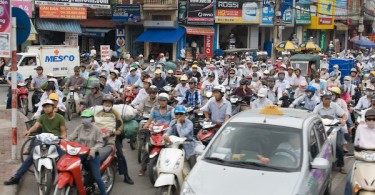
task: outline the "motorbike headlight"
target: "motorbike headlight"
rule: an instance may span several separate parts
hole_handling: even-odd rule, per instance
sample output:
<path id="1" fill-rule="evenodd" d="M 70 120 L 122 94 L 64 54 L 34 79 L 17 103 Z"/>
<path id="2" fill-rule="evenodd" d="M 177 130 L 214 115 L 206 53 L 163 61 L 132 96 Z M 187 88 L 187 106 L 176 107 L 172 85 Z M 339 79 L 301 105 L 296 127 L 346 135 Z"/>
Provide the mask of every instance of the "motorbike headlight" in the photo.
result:
<path id="1" fill-rule="evenodd" d="M 182 195 L 195 195 L 195 194 L 190 185 L 186 182 L 184 182 L 182 187 L 181 194 Z"/>
<path id="2" fill-rule="evenodd" d="M 364 153 L 363 155 L 363 159 L 366 161 L 370 162 L 375 161 L 375 154 L 371 153 Z"/>
<path id="3" fill-rule="evenodd" d="M 158 133 L 162 131 L 163 127 L 161 126 L 154 126 L 153 128 L 153 132 L 156 133 Z"/>
<path id="4" fill-rule="evenodd" d="M 69 145 L 67 145 L 67 153 L 70 155 L 77 155 L 81 149 L 81 147 L 73 147 Z"/>

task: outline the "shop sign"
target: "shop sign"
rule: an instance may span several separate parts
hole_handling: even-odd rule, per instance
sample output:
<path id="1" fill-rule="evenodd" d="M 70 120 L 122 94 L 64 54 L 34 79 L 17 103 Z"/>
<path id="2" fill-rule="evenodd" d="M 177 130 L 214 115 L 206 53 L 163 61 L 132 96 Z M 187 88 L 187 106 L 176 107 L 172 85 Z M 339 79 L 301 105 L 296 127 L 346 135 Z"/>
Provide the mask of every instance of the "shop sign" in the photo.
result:
<path id="1" fill-rule="evenodd" d="M 0 57 L 9 58 L 11 57 L 11 54 L 10 49 L 11 51 L 10 43 L 11 23 L 11 16 L 10 18 L 11 11 L 11 7 L 10 0 L 2 0 L 0 6 Z"/>
<path id="2" fill-rule="evenodd" d="M 293 1 L 291 0 L 286 0 L 280 5 L 281 17 L 283 21 L 284 19 L 284 24 L 287 26 L 293 26 L 293 18 L 294 20 L 293 13 Z"/>
<path id="3" fill-rule="evenodd" d="M 318 21 L 319 25 L 332 25 L 333 23 L 333 17 L 334 11 L 333 13 L 334 8 L 331 0 L 318 0 L 318 10 L 319 16 L 318 14 L 319 19 Z"/>
<path id="4" fill-rule="evenodd" d="M 181 23 L 186 24 L 187 16 L 187 6 L 188 8 L 187 0 L 179 0 L 178 3 L 178 22 Z"/>
<path id="5" fill-rule="evenodd" d="M 76 33 L 65 33 L 65 45 L 74 46 L 78 46 L 78 34 Z"/>
<path id="6" fill-rule="evenodd" d="M 300 3 L 296 5 L 296 24 L 310 24 L 311 22 L 310 4 L 300 4 Z"/>
<path id="7" fill-rule="evenodd" d="M 336 0 L 335 5 L 334 16 L 335 14 L 335 20 L 346 20 L 348 18 L 347 15 L 348 11 L 347 13 L 347 0 Z M 373 2 L 372 0 L 371 2 Z"/>
<path id="8" fill-rule="evenodd" d="M 117 26 L 116 31 L 116 44 L 115 44 L 117 56 L 122 56 L 120 55 L 124 54 L 125 50 L 125 26 Z"/>
<path id="9" fill-rule="evenodd" d="M 319 25 L 332 25 L 332 18 L 325 18 L 319 17 Z"/>
<path id="10" fill-rule="evenodd" d="M 63 6 L 82 7 L 97 8 L 106 9 L 110 9 L 110 0 L 35 0 L 35 5 L 39 5 L 40 6 L 44 5 L 57 6 Z"/>
<path id="11" fill-rule="evenodd" d="M 52 6 L 40 6 L 39 13 L 39 17 L 42 18 L 47 18 L 66 19 L 87 19 L 87 8 L 83 7 L 70 7 Z"/>
<path id="12" fill-rule="evenodd" d="M 207 25 L 213 25 L 214 21 L 214 14 L 213 10 L 214 6 L 214 0 L 188 0 L 188 7 L 187 20 L 187 24 Z"/>
<path id="13" fill-rule="evenodd" d="M 320 33 L 320 37 L 319 44 L 320 48 L 324 51 L 326 46 L 325 47 L 326 43 L 326 31 L 324 30 L 323 29 Z"/>
<path id="14" fill-rule="evenodd" d="M 213 36 L 204 36 L 204 54 L 205 54 L 207 58 L 212 58 L 213 54 Z"/>
<path id="15" fill-rule="evenodd" d="M 216 11 L 215 22 L 218 23 L 230 23 L 243 24 L 241 23 L 248 24 L 258 24 L 260 19 L 259 7 L 258 3 L 251 0 L 217 0 L 216 3 Z"/>
<path id="16" fill-rule="evenodd" d="M 29 17 L 30 19 L 32 16 L 32 4 L 31 0 L 12 0 L 12 7 L 17 7 L 23 10 Z"/>
<path id="17" fill-rule="evenodd" d="M 112 10 L 112 19 L 113 21 L 124 22 L 130 22 L 132 23 L 141 22 L 141 16 L 140 5 L 123 4 L 119 5 L 120 4 L 116 5 L 113 5 Z"/>
<path id="18" fill-rule="evenodd" d="M 265 25 L 272 25 L 274 24 L 273 19 L 274 21 L 274 7 L 267 4 L 263 4 L 262 12 L 261 16 L 261 20 L 260 24 L 264 26 Z"/>
<path id="19" fill-rule="evenodd" d="M 100 45 L 100 51 L 101 57 L 101 61 L 106 61 L 104 60 L 108 57 L 111 57 L 110 52 L 111 52 L 110 49 L 110 45 Z"/>

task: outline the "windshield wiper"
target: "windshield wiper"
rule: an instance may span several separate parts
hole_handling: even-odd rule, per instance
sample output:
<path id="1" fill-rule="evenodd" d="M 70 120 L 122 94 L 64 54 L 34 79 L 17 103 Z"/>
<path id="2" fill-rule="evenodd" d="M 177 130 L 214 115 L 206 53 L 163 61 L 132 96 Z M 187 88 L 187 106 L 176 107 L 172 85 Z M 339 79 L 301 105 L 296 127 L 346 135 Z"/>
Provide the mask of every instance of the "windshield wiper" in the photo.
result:
<path id="1" fill-rule="evenodd" d="M 205 157 L 204 159 L 212 161 L 214 161 L 222 163 L 226 162 L 228 162 L 220 158 L 216 157 Z"/>
<path id="2" fill-rule="evenodd" d="M 230 161 L 232 162 L 228 162 L 228 163 L 236 165 L 240 165 L 244 166 L 246 165 L 250 165 L 261 168 L 265 168 L 275 170 L 277 171 L 290 172 L 290 171 L 284 168 L 269 166 L 265 164 L 253 162 L 247 161 Z"/>

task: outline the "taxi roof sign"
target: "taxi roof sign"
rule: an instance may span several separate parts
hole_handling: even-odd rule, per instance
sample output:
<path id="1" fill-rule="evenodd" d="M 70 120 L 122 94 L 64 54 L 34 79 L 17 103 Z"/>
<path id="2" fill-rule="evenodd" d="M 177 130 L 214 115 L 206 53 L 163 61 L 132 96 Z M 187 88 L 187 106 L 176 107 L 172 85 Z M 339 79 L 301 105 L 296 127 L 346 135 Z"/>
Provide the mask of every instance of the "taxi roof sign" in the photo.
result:
<path id="1" fill-rule="evenodd" d="M 271 115 L 283 115 L 283 113 L 281 109 L 277 106 L 273 105 L 266 105 L 265 108 L 263 108 L 260 112 L 260 114 Z"/>

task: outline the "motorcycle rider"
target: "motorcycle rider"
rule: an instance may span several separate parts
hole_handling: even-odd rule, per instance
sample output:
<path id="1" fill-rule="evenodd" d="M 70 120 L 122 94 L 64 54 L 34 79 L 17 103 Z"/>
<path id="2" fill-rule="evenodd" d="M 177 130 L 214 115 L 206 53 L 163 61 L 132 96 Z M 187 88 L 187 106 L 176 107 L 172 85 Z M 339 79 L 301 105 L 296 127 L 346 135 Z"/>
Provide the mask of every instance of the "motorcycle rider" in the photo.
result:
<path id="1" fill-rule="evenodd" d="M 178 82 L 177 83 L 177 79 L 174 75 L 174 73 L 172 69 L 171 69 L 167 71 L 168 75 L 167 73 L 166 79 L 165 79 L 167 84 L 172 85 L 170 86 L 174 87 L 176 86 Z"/>
<path id="2" fill-rule="evenodd" d="M 137 95 L 133 101 L 131 103 L 132 106 L 134 107 L 139 105 L 143 100 L 149 96 L 147 90 L 148 92 L 148 90 L 152 84 L 152 82 L 151 78 L 147 78 L 149 79 L 145 79 L 143 83 L 143 88 L 139 90 L 138 94 Z"/>
<path id="3" fill-rule="evenodd" d="M 111 57 L 109 56 L 107 56 L 106 59 L 106 61 L 102 63 L 102 65 L 100 69 L 100 70 L 104 70 L 108 72 L 108 71 L 113 70 L 114 70 L 114 65 L 111 61 Z"/>
<path id="4" fill-rule="evenodd" d="M 35 132 L 41 127 L 43 127 L 42 130 L 43 133 L 50 133 L 60 137 L 64 139 L 66 138 L 66 129 L 64 117 L 59 114 L 54 112 L 54 102 L 51 100 L 46 100 L 42 103 L 44 114 L 40 116 L 32 127 L 24 133 L 24 138 Z M 4 185 L 11 185 L 18 184 L 22 176 L 27 172 L 29 168 L 33 163 L 33 156 L 29 155 L 25 160 L 17 171 L 14 176 L 12 176 L 8 181 L 4 181 Z M 34 142 L 32 145 L 35 146 L 41 143 Z"/>
<path id="5" fill-rule="evenodd" d="M 34 112 L 36 112 L 37 108 L 35 105 L 35 104 L 39 103 L 41 96 L 43 93 L 42 84 L 46 82 L 47 82 L 47 78 L 44 74 L 43 76 L 43 67 L 41 66 L 39 66 L 35 68 L 37 75 L 33 77 L 33 78 L 30 84 L 30 88 L 35 91 L 34 92 L 32 96 L 33 113 Z"/>
<path id="6" fill-rule="evenodd" d="M 82 63 L 81 65 L 80 63 L 80 76 L 84 78 L 85 79 L 87 79 L 89 77 L 89 73 L 90 72 L 86 71 L 86 65 Z"/>
<path id="7" fill-rule="evenodd" d="M 148 97 L 144 98 L 141 102 L 137 108 L 138 113 L 150 113 L 152 108 L 157 105 L 157 87 L 153 85 L 152 86 L 151 85 L 147 91 L 148 95 Z M 142 127 L 143 127 L 143 125 L 139 125 Z"/>
<path id="8" fill-rule="evenodd" d="M 235 88 L 239 87 L 239 81 L 240 79 L 235 75 L 237 75 L 236 73 L 236 69 L 231 68 L 229 72 L 229 77 L 226 78 L 222 84 L 224 86 L 229 86 L 231 88 Z"/>
<path id="9" fill-rule="evenodd" d="M 52 100 L 54 103 L 54 112 L 55 112 L 63 116 L 65 116 L 65 112 L 66 110 L 65 106 L 62 102 L 60 98 L 59 100 L 59 96 L 55 93 L 52 93 L 50 94 L 48 99 Z"/>
<path id="10" fill-rule="evenodd" d="M 193 64 L 192 67 L 192 76 L 196 78 L 197 78 L 197 82 L 201 82 L 202 76 L 203 75 L 199 72 L 201 71 L 198 71 L 198 66 L 197 64 Z"/>
<path id="11" fill-rule="evenodd" d="M 161 76 L 162 72 L 160 69 L 157 69 L 155 72 L 155 76 L 152 80 L 152 83 L 156 86 L 157 86 L 159 90 L 162 90 L 165 85 L 167 84 L 165 80 L 165 78 L 164 80 Z"/>
<path id="12" fill-rule="evenodd" d="M 180 83 L 176 85 L 176 86 L 172 92 L 172 94 L 177 95 L 179 97 L 184 97 L 184 96 L 186 92 L 189 88 L 188 84 L 187 83 L 187 79 L 188 79 L 186 75 L 182 75 L 180 79 Z"/>
<path id="13" fill-rule="evenodd" d="M 358 102 L 356 106 L 355 105 L 355 109 L 360 110 L 366 109 L 370 107 L 371 105 L 371 98 L 374 92 L 374 87 L 371 85 L 366 87 L 365 96 L 361 97 Z"/>
<path id="14" fill-rule="evenodd" d="M 341 70 L 340 72 L 339 67 L 336 63 L 333 67 L 333 72 L 337 73 L 336 74 L 336 79 L 340 80 L 341 78 Z"/>
<path id="15" fill-rule="evenodd" d="M 80 68 L 77 66 L 75 66 L 74 69 L 74 75 L 70 77 L 66 83 L 65 84 L 65 89 L 68 89 L 68 91 L 70 87 L 74 87 L 74 89 L 76 93 L 74 93 L 74 98 L 73 96 L 76 106 L 76 112 L 79 113 L 80 105 L 80 100 L 83 96 L 83 92 L 84 78 L 80 76 Z M 70 94 L 71 96 L 70 92 L 67 96 L 67 99 L 70 99 Z M 67 101 L 66 103 L 68 103 Z"/>
<path id="16" fill-rule="evenodd" d="M 201 94 L 206 94 L 206 92 L 212 92 L 212 91 L 214 87 L 215 86 L 219 85 L 219 84 L 215 78 L 215 73 L 213 72 L 209 72 L 208 75 L 208 79 L 203 82 L 202 85 L 202 86 L 200 90 L 201 90 Z"/>
<path id="17" fill-rule="evenodd" d="M 266 97 L 271 100 L 274 105 L 276 105 L 278 101 L 276 88 L 275 87 L 275 78 L 273 77 L 269 77 L 267 80 L 267 95 Z"/>
<path id="18" fill-rule="evenodd" d="M 54 84 L 48 84 L 43 95 L 40 100 L 41 102 L 45 102 L 48 99 L 50 99 L 49 96 L 54 93 L 56 93 L 56 89 Z M 39 118 L 40 115 L 42 114 L 43 108 L 42 104 L 39 104 L 38 108 L 33 117 L 34 119 Z M 58 106 L 58 108 L 59 106 L 64 113 L 66 111 L 66 107 L 64 103 L 63 103 L 61 98 L 58 98 L 62 101 L 59 101 Z"/>
<path id="19" fill-rule="evenodd" d="M 327 70 L 327 67 L 323 66 L 322 66 L 320 70 L 321 70 L 320 73 L 320 78 L 326 80 L 328 80 L 330 76 L 330 75 Z"/>
<path id="20" fill-rule="evenodd" d="M 202 108 L 204 112 L 205 118 L 206 120 L 210 120 L 217 123 L 223 123 L 227 121 L 228 121 L 232 114 L 232 106 L 230 102 L 224 98 L 223 98 L 226 91 L 225 87 L 222 85 L 218 85 L 213 88 L 213 94 L 215 98 L 211 98 L 203 108 Z"/>
<path id="21" fill-rule="evenodd" d="M 267 88 L 266 88 L 263 87 L 259 89 L 257 94 L 258 98 L 259 99 L 254 100 L 251 104 L 251 108 L 254 109 L 261 109 L 265 107 L 267 105 L 273 105 L 273 102 L 265 96 L 267 96 L 267 90 L 268 92 Z"/>
<path id="22" fill-rule="evenodd" d="M 88 162 L 89 170 L 94 180 L 97 184 L 99 189 L 100 189 L 101 195 L 106 195 L 106 187 L 101 177 L 100 168 L 100 162 L 99 149 L 103 147 L 103 138 L 102 134 L 100 130 L 97 126 L 93 124 L 94 120 L 94 112 L 90 109 L 82 111 L 81 116 L 82 120 L 82 124 L 74 129 L 73 133 L 68 136 L 67 140 L 77 142 L 85 146 L 90 148 L 89 154 L 87 157 L 81 156 L 82 164 L 86 161 Z"/>
<path id="23" fill-rule="evenodd" d="M 328 81 L 327 79 L 326 87 L 327 85 L 327 89 L 334 87 L 339 87 L 341 86 L 340 82 L 337 78 L 337 76 L 336 72 L 332 71 L 330 74 L 330 77 Z"/>
<path id="24" fill-rule="evenodd" d="M 136 82 L 140 77 L 136 72 L 138 70 L 134 67 L 132 67 L 128 70 L 130 70 L 130 74 L 127 75 L 125 79 L 125 85 L 134 85 Z"/>
<path id="25" fill-rule="evenodd" d="M 277 96 L 279 99 L 284 95 L 282 94 L 287 91 L 285 90 L 290 87 L 290 85 L 289 81 L 285 80 L 285 72 L 280 70 L 278 74 L 277 79 L 275 83 L 276 93 L 277 91 Z"/>
<path id="26" fill-rule="evenodd" d="M 183 146 L 185 153 L 185 157 L 188 161 L 191 168 L 195 165 L 196 161 L 194 150 L 196 146 L 196 144 L 194 141 L 194 129 L 192 121 L 187 118 L 186 117 L 186 110 L 184 106 L 180 105 L 179 105 L 175 107 L 174 112 L 176 119 L 172 120 L 169 126 L 168 130 L 165 131 L 163 137 L 165 142 L 168 143 L 170 142 L 170 136 L 172 135 L 180 137 L 186 137 L 187 142 L 183 144 Z"/>
<path id="27" fill-rule="evenodd" d="M 124 155 L 122 149 L 123 148 L 122 141 L 124 139 L 122 130 L 123 128 L 122 117 L 117 111 L 113 109 L 113 105 L 115 100 L 113 96 L 109 94 L 103 95 L 103 109 L 96 113 L 94 117 L 95 125 L 101 129 L 105 129 L 109 131 L 113 131 L 115 138 L 112 134 L 111 136 L 105 139 L 108 144 L 114 144 L 116 147 L 116 157 L 117 155 L 119 174 L 124 176 L 124 182 L 130 184 L 134 184 L 133 180 L 129 177 L 127 163 Z"/>
<path id="28" fill-rule="evenodd" d="M 188 83 L 189 85 L 189 90 L 186 91 L 185 94 L 184 98 L 181 103 L 180 101 L 179 103 L 182 104 L 189 106 L 200 107 L 202 106 L 202 97 L 200 92 L 197 88 L 196 86 L 197 82 L 195 78 L 191 78 Z"/>
<path id="29" fill-rule="evenodd" d="M 292 86 L 295 87 L 299 87 L 302 83 L 306 83 L 307 85 L 307 81 L 305 77 L 301 75 L 301 70 L 300 68 L 296 68 L 294 71 L 295 75 L 295 77 L 292 83 L 293 83 Z"/>
<path id="30" fill-rule="evenodd" d="M 314 79 L 310 81 L 309 85 L 313 86 L 315 84 L 319 85 L 319 89 L 315 92 L 318 94 L 322 94 L 320 93 L 324 94 L 327 88 L 326 89 L 327 84 L 326 86 L 326 81 L 322 79 L 320 79 L 320 75 L 319 74 L 315 74 L 314 77 Z"/>
<path id="31" fill-rule="evenodd" d="M 252 91 L 248 85 L 248 80 L 245 78 L 240 80 L 240 86 L 232 91 L 231 95 L 235 95 L 240 97 L 243 98 L 246 96 L 252 95 L 253 92 Z"/>
<path id="32" fill-rule="evenodd" d="M 294 73 L 294 69 L 291 65 L 290 67 L 287 67 L 287 74 L 285 76 L 285 80 L 287 80 L 292 86 L 295 85 L 294 82 L 296 78 L 296 75 Z"/>
<path id="33" fill-rule="evenodd" d="M 101 73 L 99 77 L 100 90 L 101 90 L 103 94 L 115 94 L 113 95 L 118 96 L 117 92 L 113 90 L 111 86 L 107 83 L 107 75 L 105 73 Z"/>
<path id="34" fill-rule="evenodd" d="M 88 108 L 93 107 L 99 105 L 101 105 L 103 100 L 103 94 L 100 90 L 100 84 L 98 83 L 91 83 L 89 87 L 91 91 L 91 93 L 85 96 L 84 103 L 87 109 Z"/>
<path id="35" fill-rule="evenodd" d="M 316 89 L 312 86 L 307 86 L 305 90 L 305 95 L 301 96 L 294 100 L 292 104 L 288 107 L 293 108 L 299 105 L 303 102 L 305 102 L 304 103 L 303 107 L 306 109 L 310 111 L 313 111 L 316 105 L 320 103 L 320 101 L 319 97 L 315 95 L 315 93 Z"/>

